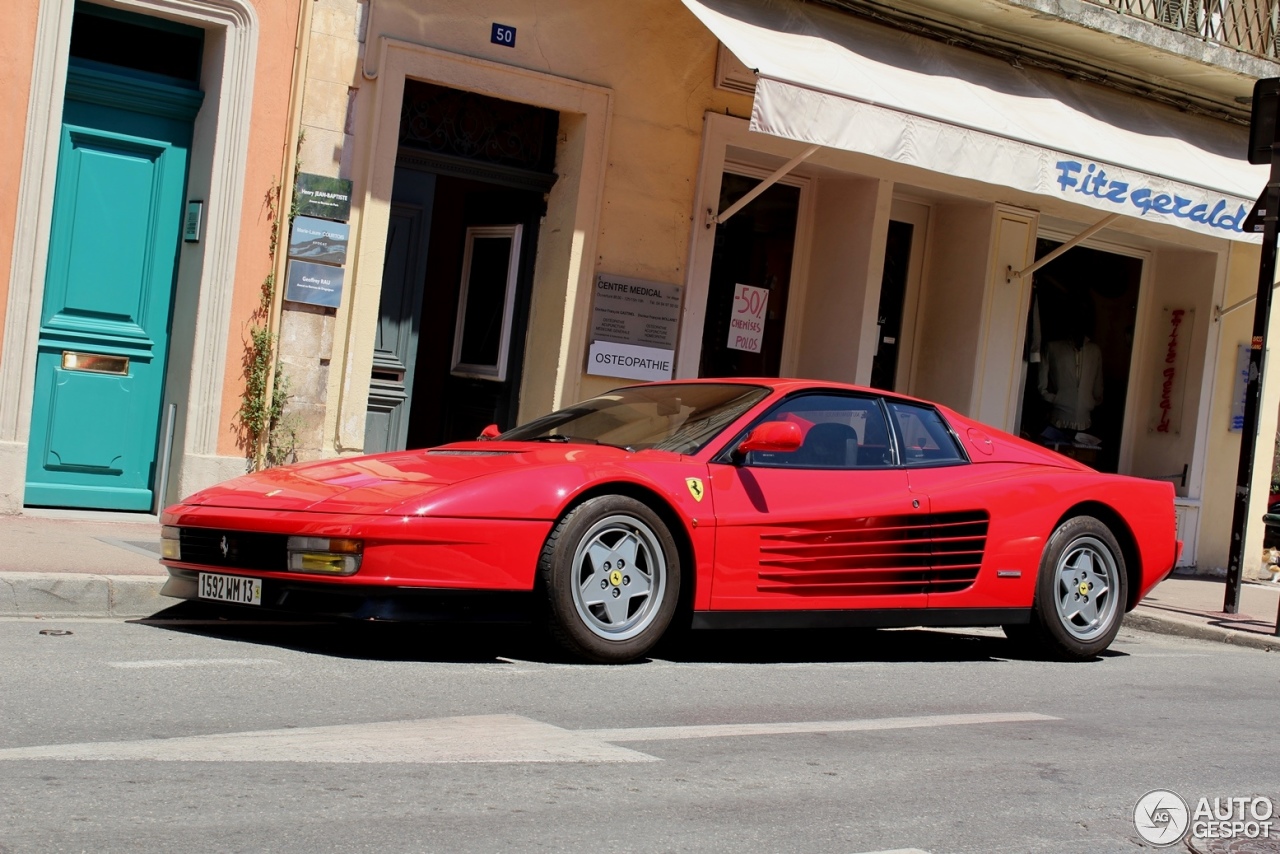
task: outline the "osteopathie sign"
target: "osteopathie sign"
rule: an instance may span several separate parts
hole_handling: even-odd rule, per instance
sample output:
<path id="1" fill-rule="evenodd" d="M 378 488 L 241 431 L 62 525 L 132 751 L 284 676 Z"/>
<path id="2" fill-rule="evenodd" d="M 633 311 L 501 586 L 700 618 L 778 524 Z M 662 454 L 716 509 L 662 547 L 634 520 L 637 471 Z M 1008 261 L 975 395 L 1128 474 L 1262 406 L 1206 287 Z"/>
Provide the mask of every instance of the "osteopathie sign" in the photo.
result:
<path id="1" fill-rule="evenodd" d="M 672 377 L 675 351 L 609 342 L 593 342 L 589 348 L 588 373 L 592 374 L 648 381 L 664 380 Z"/>
<path id="2" fill-rule="evenodd" d="M 596 375 L 646 380 L 670 379 L 672 375 L 681 304 L 682 286 L 600 273 L 597 277 L 594 290 L 591 336 L 587 372 Z"/>

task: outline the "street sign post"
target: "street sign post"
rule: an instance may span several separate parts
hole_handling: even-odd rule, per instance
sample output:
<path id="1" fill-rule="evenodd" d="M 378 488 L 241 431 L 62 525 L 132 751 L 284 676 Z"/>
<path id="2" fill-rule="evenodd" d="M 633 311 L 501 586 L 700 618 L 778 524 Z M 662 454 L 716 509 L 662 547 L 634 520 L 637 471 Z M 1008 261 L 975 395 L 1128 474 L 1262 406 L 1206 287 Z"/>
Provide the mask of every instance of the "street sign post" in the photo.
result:
<path id="1" fill-rule="evenodd" d="M 1227 613 L 1238 613 L 1243 571 L 1244 541 L 1258 432 L 1267 329 L 1269 324 L 1272 293 L 1275 281 L 1277 226 L 1280 221 L 1280 151 L 1277 116 L 1280 111 L 1280 77 L 1256 81 L 1253 98 L 1248 158 L 1252 164 L 1270 164 L 1270 174 L 1266 188 L 1257 206 L 1263 223 L 1263 235 L 1253 329 L 1250 345 L 1243 421 L 1226 585 L 1223 610 Z M 1280 635 L 1280 612 L 1276 631 Z"/>

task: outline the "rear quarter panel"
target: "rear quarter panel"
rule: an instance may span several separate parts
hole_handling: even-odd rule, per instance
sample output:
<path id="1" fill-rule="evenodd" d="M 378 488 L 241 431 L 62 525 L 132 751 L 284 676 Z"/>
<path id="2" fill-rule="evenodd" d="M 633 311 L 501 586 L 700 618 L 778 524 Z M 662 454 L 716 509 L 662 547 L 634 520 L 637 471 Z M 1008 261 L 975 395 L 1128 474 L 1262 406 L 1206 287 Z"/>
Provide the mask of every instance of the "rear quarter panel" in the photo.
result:
<path id="1" fill-rule="evenodd" d="M 932 513 L 986 508 L 990 515 L 987 549 L 977 581 L 968 590 L 930 595 L 929 607 L 1029 607 L 1033 602 L 1040 563 L 1048 538 L 1063 520 L 1075 515 L 1095 515 L 1107 522 L 1123 546 L 1133 546 L 1126 559 L 1130 585 L 1127 607 L 1131 607 L 1171 571 L 1176 557 L 1176 525 L 1172 484 L 1082 470 L 1008 462 L 990 462 L 951 469 L 913 470 L 909 473 L 913 490 L 927 494 Z M 1021 572 L 1019 577 L 999 577 L 1000 570 Z"/>

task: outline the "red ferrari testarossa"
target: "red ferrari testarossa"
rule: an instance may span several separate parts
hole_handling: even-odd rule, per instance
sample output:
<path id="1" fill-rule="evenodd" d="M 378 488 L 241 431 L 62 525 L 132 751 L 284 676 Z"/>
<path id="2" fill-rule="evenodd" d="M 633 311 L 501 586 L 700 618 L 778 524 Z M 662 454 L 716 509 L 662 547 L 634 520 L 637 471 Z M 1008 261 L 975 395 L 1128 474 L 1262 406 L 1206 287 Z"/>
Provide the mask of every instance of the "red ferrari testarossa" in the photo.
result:
<path id="1" fill-rule="evenodd" d="M 166 595 L 313 614 L 401 620 L 492 616 L 524 603 L 543 615 L 559 643 L 589 661 L 620 662 L 644 656 L 677 619 L 695 627 L 1002 626 L 1011 639 L 1037 644 L 1060 657 L 1087 658 L 1107 648 L 1124 614 L 1172 570 L 1178 551 L 1171 484 L 1104 473 L 928 402 L 867 389 L 811 380 L 681 380 L 620 388 L 491 437 L 433 448 L 285 466 L 244 476 L 197 493 L 163 512 Z"/>

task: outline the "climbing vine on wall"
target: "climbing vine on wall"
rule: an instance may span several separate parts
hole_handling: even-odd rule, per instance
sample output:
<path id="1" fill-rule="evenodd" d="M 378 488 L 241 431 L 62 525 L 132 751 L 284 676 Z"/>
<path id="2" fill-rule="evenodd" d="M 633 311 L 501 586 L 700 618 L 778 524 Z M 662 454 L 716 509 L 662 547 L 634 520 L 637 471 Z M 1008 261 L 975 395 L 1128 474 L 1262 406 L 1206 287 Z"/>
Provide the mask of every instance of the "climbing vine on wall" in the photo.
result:
<path id="1" fill-rule="evenodd" d="M 296 429 L 283 412 L 288 398 L 288 380 L 276 358 L 273 383 L 271 367 L 276 352 L 277 334 L 271 332 L 270 319 L 275 293 L 275 262 L 282 231 L 288 229 L 297 210 L 296 194 L 291 189 L 288 209 L 282 214 L 283 187 L 278 182 L 265 193 L 264 204 L 270 226 L 268 255 L 271 269 L 260 287 L 259 304 L 251 316 L 242 364 L 244 384 L 238 416 L 242 446 L 250 460 L 253 470 L 292 461 L 296 444 Z M 290 188 L 296 186 L 301 159 L 296 158 Z M 257 453 L 266 438 L 264 455 Z M 297 143 L 300 150 L 302 142 L 301 134 Z"/>

